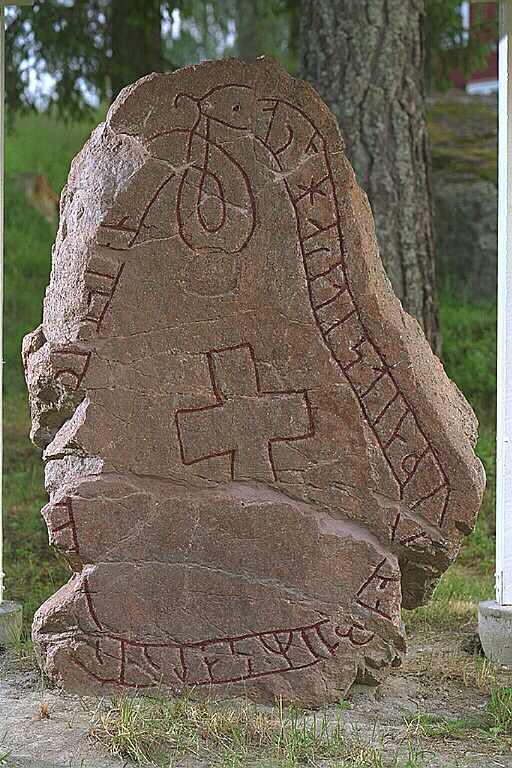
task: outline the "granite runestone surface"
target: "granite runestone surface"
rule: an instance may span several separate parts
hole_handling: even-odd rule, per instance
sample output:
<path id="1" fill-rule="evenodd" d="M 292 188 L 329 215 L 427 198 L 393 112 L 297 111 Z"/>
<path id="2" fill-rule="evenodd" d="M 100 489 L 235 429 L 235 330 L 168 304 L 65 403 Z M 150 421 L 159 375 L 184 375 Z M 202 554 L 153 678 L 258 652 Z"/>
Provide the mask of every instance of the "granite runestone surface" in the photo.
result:
<path id="1" fill-rule="evenodd" d="M 309 85 L 288 76 L 275 59 L 263 58 L 251 65 L 230 59 L 189 67 L 169 75 L 153 74 L 124 89 L 74 162 L 62 197 L 61 216 L 41 326 L 24 340 L 24 358 L 32 412 L 32 440 L 43 449 L 50 500 L 43 510 L 51 542 L 67 559 L 74 574 L 38 611 L 33 626 L 34 643 L 44 669 L 59 685 L 78 693 L 140 690 L 249 696 L 262 702 L 282 698 L 315 707 L 341 698 L 355 681 L 377 684 L 401 660 L 406 643 L 399 609 L 424 603 L 474 525 L 484 484 L 483 470 L 473 451 L 477 426 L 473 412 L 432 353 L 417 322 L 402 311 L 379 260 L 371 211 L 348 162 L 336 120 Z"/>

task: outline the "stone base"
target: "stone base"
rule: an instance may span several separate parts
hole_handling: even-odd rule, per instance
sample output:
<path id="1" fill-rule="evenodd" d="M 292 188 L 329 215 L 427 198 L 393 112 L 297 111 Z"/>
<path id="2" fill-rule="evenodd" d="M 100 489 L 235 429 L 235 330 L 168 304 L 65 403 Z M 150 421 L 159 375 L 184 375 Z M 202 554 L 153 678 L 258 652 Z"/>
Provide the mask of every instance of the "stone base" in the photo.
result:
<path id="1" fill-rule="evenodd" d="M 15 646 L 20 640 L 22 625 L 22 605 L 11 601 L 4 601 L 0 603 L 0 647 L 6 648 Z"/>
<path id="2" fill-rule="evenodd" d="M 494 600 L 480 602 L 478 609 L 478 625 L 480 638 L 485 655 L 492 661 L 504 665 L 512 665 L 512 606 L 501 606 Z"/>

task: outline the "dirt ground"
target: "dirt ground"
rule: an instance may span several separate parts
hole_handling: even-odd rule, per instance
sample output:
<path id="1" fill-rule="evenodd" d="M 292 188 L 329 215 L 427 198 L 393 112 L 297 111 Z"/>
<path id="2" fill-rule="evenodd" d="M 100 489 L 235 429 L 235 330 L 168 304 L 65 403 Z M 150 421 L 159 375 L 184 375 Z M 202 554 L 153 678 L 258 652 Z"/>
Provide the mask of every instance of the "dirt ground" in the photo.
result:
<path id="1" fill-rule="evenodd" d="M 403 667 L 393 672 L 379 689 L 356 685 L 349 698 L 349 708 L 342 714 L 348 736 L 356 730 L 363 741 L 371 740 L 381 748 L 386 764 L 399 751 L 402 756 L 398 766 L 405 768 L 423 765 L 435 768 L 512 768 L 512 752 L 509 746 L 496 744 L 485 734 L 473 728 L 456 736 L 427 736 L 418 723 L 418 714 L 442 717 L 451 721 L 482 717 L 486 710 L 490 680 L 476 663 L 471 651 L 474 645 L 472 631 L 434 632 L 420 632 L 410 640 L 409 651 Z M 123 761 L 109 755 L 104 747 L 90 735 L 100 707 L 106 703 L 91 699 L 85 700 L 48 689 L 42 682 L 39 673 L 32 668 L 19 670 L 12 659 L 4 657 L 0 662 L 0 757 L 9 753 L 0 764 L 9 768 L 121 768 Z M 421 760 L 407 763 L 407 746 L 410 742 L 425 752 Z M 500 683 L 512 684 L 512 674 L 506 669 L 500 669 Z M 210 766 L 185 759 L 178 765 L 205 768 Z"/>

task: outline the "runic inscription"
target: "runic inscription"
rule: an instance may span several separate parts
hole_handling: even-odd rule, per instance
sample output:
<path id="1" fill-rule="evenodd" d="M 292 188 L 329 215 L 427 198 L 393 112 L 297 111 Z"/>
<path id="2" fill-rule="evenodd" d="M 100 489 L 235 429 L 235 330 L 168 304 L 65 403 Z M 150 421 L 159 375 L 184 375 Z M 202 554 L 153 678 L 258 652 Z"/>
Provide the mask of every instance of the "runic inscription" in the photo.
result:
<path id="1" fill-rule="evenodd" d="M 92 678 L 101 683 L 136 688 L 149 688 L 158 684 L 162 679 L 176 687 L 221 685 L 229 683 L 239 683 L 269 676 L 307 669 L 335 655 L 339 642 L 332 642 L 327 639 L 329 620 L 325 619 L 307 626 L 280 629 L 184 644 L 168 643 L 135 642 L 107 634 L 104 640 L 94 642 L 94 650 L 82 647 L 78 649 L 81 654 L 71 654 L 71 661 Z"/>
<path id="2" fill-rule="evenodd" d="M 270 115 L 264 138 L 257 135 L 256 140 L 271 154 L 280 171 L 296 217 L 298 239 L 302 253 L 310 301 L 318 328 L 334 360 L 340 367 L 354 392 L 365 418 L 370 425 L 399 489 L 400 496 L 432 522 L 442 527 L 446 520 L 450 497 L 450 487 L 444 467 L 413 411 L 381 349 L 366 327 L 348 275 L 332 168 L 325 141 L 312 119 L 299 108 L 284 99 L 261 99 L 262 111 Z M 303 126 L 303 153 L 315 152 L 308 168 L 317 170 L 317 176 L 305 177 L 303 167 L 292 168 L 281 145 L 283 117 L 289 122 L 293 113 L 296 121 Z M 405 546 L 421 539 L 423 535 L 397 539 Z M 418 492 L 413 481 L 417 474 L 423 476 L 416 486 L 429 488 L 428 494 Z M 389 523 L 394 541 L 399 520 Z M 334 230 L 339 237 L 331 237 Z"/>
<path id="3" fill-rule="evenodd" d="M 99 331 L 110 305 L 123 271 L 124 267 L 124 262 L 116 267 L 109 264 L 105 267 L 101 265 L 95 268 L 91 266 L 86 269 L 85 274 L 87 290 L 87 313 L 83 318 L 84 322 L 90 323 Z"/>
<path id="4" fill-rule="evenodd" d="M 274 59 L 263 58 L 250 65 L 231 59 L 144 78 L 123 91 L 72 166 L 66 188 L 41 327 L 27 338 L 23 349 L 33 417 L 32 436 L 45 451 L 50 502 L 43 510 L 52 543 L 68 561 L 74 577 L 36 613 L 33 636 L 46 672 L 73 692 L 106 694 L 117 687 L 227 694 L 225 689 L 269 703 L 277 696 L 314 708 L 341 699 L 357 677 L 378 684 L 406 649 L 399 609 L 423 604 L 474 524 L 484 479 L 472 449 L 477 427 L 471 410 L 447 378 L 418 327 L 393 295 L 378 255 L 370 208 L 350 169 L 336 120 L 310 87 L 289 77 Z"/>
<path id="5" fill-rule="evenodd" d="M 357 604 L 377 614 L 390 622 L 392 619 L 390 606 L 392 603 L 387 592 L 388 587 L 392 586 L 397 584 L 398 580 L 395 575 L 386 575 L 386 558 L 377 565 L 375 569 L 357 592 Z"/>
<path id="6" fill-rule="evenodd" d="M 47 520 L 50 537 L 54 545 L 58 547 L 61 551 L 73 554 L 79 554 L 79 547 L 77 530 L 74 516 L 72 500 L 69 496 L 59 501 L 50 504 L 44 509 L 44 513 Z"/>
<path id="7" fill-rule="evenodd" d="M 163 681 L 176 686 L 206 686 L 249 681 L 258 678 L 306 669 L 334 656 L 339 651 L 340 641 L 347 640 L 353 647 L 362 647 L 371 644 L 376 634 L 368 630 L 361 621 L 354 621 L 345 632 L 338 624 L 333 626 L 327 618 L 312 624 L 291 628 L 283 628 L 222 638 L 212 638 L 190 643 L 134 641 L 105 632 L 94 607 L 94 599 L 86 578 L 84 588 L 88 613 L 94 626 L 104 633 L 103 640 L 94 640 L 94 650 L 88 645 L 79 646 L 78 652 L 71 655 L 71 661 L 89 676 L 102 684 L 112 684 L 126 687 L 149 688 Z M 383 575 L 386 565 L 385 561 L 379 563 L 355 595 L 362 595 L 374 581 L 378 590 L 384 592 L 397 583 L 395 578 Z M 391 621 L 391 617 L 380 610 L 378 604 L 370 609 Z M 71 508 L 69 499 L 61 503 Z M 370 607 L 358 599 L 359 604 L 366 608 Z"/>
<path id="8" fill-rule="evenodd" d="M 223 456 L 229 457 L 231 479 L 240 479 L 252 477 L 261 480 L 277 480 L 278 474 L 271 448 L 275 442 L 305 440 L 314 436 L 314 426 L 311 408 L 306 390 L 266 391 L 262 389 L 253 349 L 248 343 L 207 352 L 208 366 L 215 403 L 198 408 L 181 409 L 176 412 L 176 424 L 181 455 L 183 463 L 189 465 Z"/>

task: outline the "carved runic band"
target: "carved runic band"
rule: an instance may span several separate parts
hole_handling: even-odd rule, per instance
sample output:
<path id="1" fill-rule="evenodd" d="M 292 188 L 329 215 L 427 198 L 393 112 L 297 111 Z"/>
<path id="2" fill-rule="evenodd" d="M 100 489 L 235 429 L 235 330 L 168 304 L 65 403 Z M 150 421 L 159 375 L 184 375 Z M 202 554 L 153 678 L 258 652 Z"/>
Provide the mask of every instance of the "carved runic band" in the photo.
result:
<path id="1" fill-rule="evenodd" d="M 230 458 L 231 479 L 253 478 L 263 481 L 276 480 L 278 475 L 271 448 L 275 442 L 304 440 L 314 435 L 314 424 L 308 395 L 305 390 L 267 391 L 262 389 L 253 349 L 249 343 L 207 352 L 209 371 L 215 402 L 200 408 L 181 409 L 176 412 L 175 419 L 181 458 L 185 465 L 190 465 L 217 457 L 225 456 Z"/>

